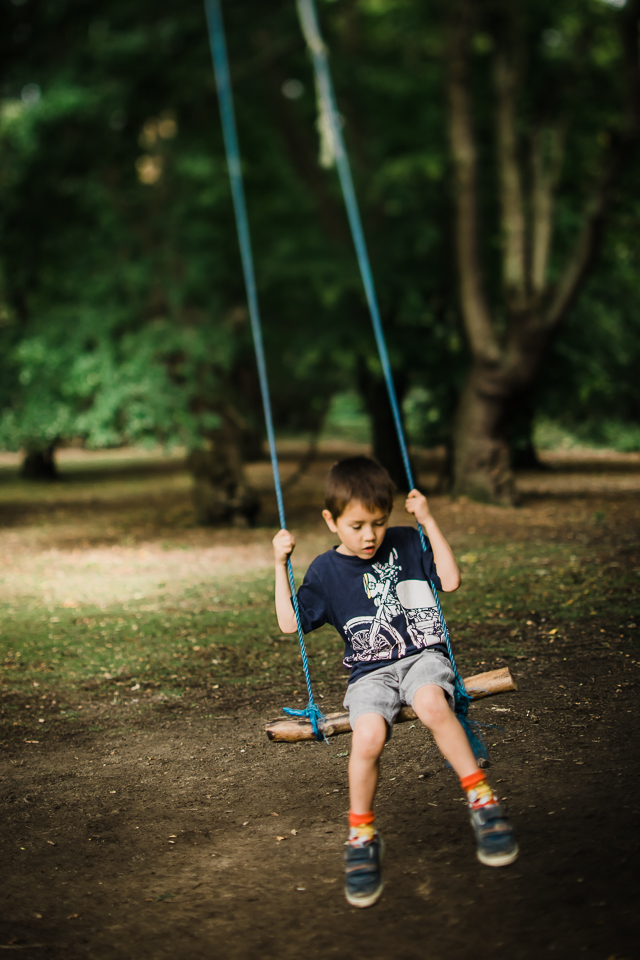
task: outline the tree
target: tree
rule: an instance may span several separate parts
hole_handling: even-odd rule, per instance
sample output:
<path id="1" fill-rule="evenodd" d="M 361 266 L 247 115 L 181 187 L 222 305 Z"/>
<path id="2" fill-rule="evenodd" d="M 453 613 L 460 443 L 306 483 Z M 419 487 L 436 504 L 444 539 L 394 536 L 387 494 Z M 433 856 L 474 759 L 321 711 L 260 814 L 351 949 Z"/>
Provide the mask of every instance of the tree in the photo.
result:
<path id="1" fill-rule="evenodd" d="M 458 263 L 461 312 L 472 358 L 470 372 L 459 402 L 454 428 L 454 492 L 501 503 L 513 501 L 513 479 L 509 455 L 509 428 L 517 412 L 528 405 L 549 350 L 596 261 L 613 193 L 638 138 L 638 3 L 633 0 L 622 11 L 595 1 L 579 12 L 572 5 L 461 0 L 454 6 L 449 29 L 448 70 L 449 131 L 454 182 L 456 259 Z M 480 147 L 477 129 L 486 118 L 477 116 L 474 128 L 472 61 L 490 53 L 497 211 L 488 204 L 486 152 Z M 502 278 L 488 291 L 481 264 L 489 258 L 498 233 Z M 555 255 L 552 249 L 554 231 L 558 234 Z"/>
<path id="2" fill-rule="evenodd" d="M 0 245 L 3 273 L 1 337 L 4 368 L 0 441 L 5 447 L 26 449 L 28 464 L 41 464 L 59 443 L 74 437 L 93 447 L 145 442 L 180 443 L 200 452 L 190 460 L 196 476 L 196 499 L 200 519 L 214 521 L 238 511 L 255 516 L 255 498 L 246 487 L 242 467 L 247 438 L 261 437 L 261 415 L 202 3 L 138 5 L 134 10 L 118 1 L 102 3 L 99 13 L 73 0 L 55 6 L 13 11 L 5 42 L 0 185 L 3 218 Z M 285 411 L 297 384 L 296 424 L 316 423 L 324 398 L 335 389 L 335 377 L 326 377 L 322 353 L 294 331 L 294 304 L 309 306 L 302 277 L 289 267 L 293 232 L 308 263 L 318 245 L 312 226 L 300 232 L 300 210 L 309 205 L 303 191 L 288 182 L 289 170 L 274 142 L 258 74 L 287 47 L 286 21 L 275 44 L 259 57 L 246 44 L 246 21 L 282 20 L 281 12 L 244 2 L 239 27 L 231 26 L 242 55 L 235 57 L 237 85 L 251 84 L 250 94 L 237 98 L 247 157 L 247 181 L 256 247 L 261 256 L 261 290 L 267 321 L 267 346 L 276 358 L 273 383 L 285 382 L 277 407 Z M 27 17 L 30 41 L 17 51 L 10 38 Z M 64 58 L 59 43 L 47 42 L 53 36 L 66 38 Z M 283 237 L 274 243 L 275 220 Z"/>
<path id="3" fill-rule="evenodd" d="M 74 437 L 93 447 L 133 442 L 183 443 L 200 453 L 192 457 L 201 518 L 211 520 L 256 508 L 243 476 L 243 459 L 261 450 L 262 422 L 202 1 L 141 0 L 135 6 L 118 0 L 101 0 L 99 11 L 78 0 L 3 7 L 0 144 L 0 444 L 30 451 L 39 463 L 56 444 Z M 614 189 L 635 142 L 635 35 L 630 27 L 636 5 L 620 10 L 599 0 L 574 8 L 574 0 L 457 1 L 452 25 L 448 5 L 407 0 L 343 0 L 320 5 L 399 395 L 423 397 L 422 437 L 431 442 L 448 440 L 456 397 L 463 394 L 455 424 L 457 490 L 492 499 L 510 498 L 509 441 L 537 406 L 562 407 L 561 390 L 550 388 L 545 357 L 587 351 L 588 333 L 579 343 L 571 307 L 593 265 Z M 372 417 L 376 453 L 401 483 L 404 479 L 337 179 L 320 165 L 312 75 L 292 0 L 235 0 L 224 5 L 239 131 L 277 429 L 317 433 L 332 394 L 346 387 L 358 388 Z M 580 302 L 580 315 L 595 330 L 602 320 Z M 462 309 L 456 307 L 456 246 Z M 605 259 L 597 290 L 615 265 Z M 447 161 L 447 108 L 453 153 Z M 499 130 L 496 148 L 489 147 L 491 125 Z M 566 376 L 566 391 L 579 387 Z"/>
<path id="4" fill-rule="evenodd" d="M 607 243 L 603 245 L 599 267 L 585 285 L 584 292 L 571 312 L 544 368 L 535 398 L 537 413 L 587 442 L 595 442 L 625 450 L 640 450 L 640 396 L 637 383 L 637 372 L 640 367 L 640 316 L 638 310 L 640 266 L 640 182 L 637 167 L 634 163 L 627 170 L 620 195 L 611 211 Z"/>

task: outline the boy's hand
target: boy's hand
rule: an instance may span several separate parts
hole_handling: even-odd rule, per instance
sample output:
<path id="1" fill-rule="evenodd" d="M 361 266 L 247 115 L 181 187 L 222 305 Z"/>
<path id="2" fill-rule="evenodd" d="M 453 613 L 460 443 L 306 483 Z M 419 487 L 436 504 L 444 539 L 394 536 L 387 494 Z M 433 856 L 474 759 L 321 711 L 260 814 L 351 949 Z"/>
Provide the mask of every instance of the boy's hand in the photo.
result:
<path id="1" fill-rule="evenodd" d="M 295 547 L 295 539 L 291 533 L 285 529 L 281 529 L 276 535 L 272 541 L 276 563 L 285 564 Z"/>
<path id="2" fill-rule="evenodd" d="M 408 495 L 405 504 L 405 508 L 407 512 L 413 514 L 418 522 L 424 526 L 431 517 L 431 514 L 426 497 L 415 488 Z"/>

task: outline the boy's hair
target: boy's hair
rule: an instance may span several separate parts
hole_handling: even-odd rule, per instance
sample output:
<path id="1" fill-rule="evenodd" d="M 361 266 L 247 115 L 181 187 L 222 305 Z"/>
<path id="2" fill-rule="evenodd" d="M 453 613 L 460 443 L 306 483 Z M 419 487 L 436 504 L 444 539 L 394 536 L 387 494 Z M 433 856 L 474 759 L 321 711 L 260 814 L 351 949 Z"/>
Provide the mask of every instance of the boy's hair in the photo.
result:
<path id="1" fill-rule="evenodd" d="M 369 510 L 380 509 L 390 513 L 393 507 L 394 492 L 396 488 L 386 469 L 370 457 L 356 456 L 342 459 L 332 466 L 327 479 L 325 493 L 325 505 L 335 521 L 339 518 L 351 500 L 358 500 Z"/>

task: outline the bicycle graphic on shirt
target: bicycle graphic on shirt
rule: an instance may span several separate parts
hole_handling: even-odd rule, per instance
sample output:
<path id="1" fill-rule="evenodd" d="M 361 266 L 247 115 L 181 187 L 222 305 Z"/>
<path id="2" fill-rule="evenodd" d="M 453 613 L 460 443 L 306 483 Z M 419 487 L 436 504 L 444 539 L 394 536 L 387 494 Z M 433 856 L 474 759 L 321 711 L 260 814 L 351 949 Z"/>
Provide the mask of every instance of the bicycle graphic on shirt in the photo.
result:
<path id="1" fill-rule="evenodd" d="M 427 582 L 422 580 L 399 580 L 402 567 L 398 562 L 398 555 L 395 547 L 390 553 L 388 563 L 373 564 L 373 573 L 364 573 L 363 584 L 367 597 L 373 600 L 377 608 L 375 616 L 357 616 L 348 621 L 343 628 L 354 652 L 344 659 L 344 665 L 349 667 L 358 662 L 369 662 L 377 660 L 391 660 L 396 649 L 398 659 L 406 654 L 406 639 L 391 621 L 404 614 L 407 634 L 415 647 L 421 648 L 441 642 L 443 632 L 432 592 Z"/>

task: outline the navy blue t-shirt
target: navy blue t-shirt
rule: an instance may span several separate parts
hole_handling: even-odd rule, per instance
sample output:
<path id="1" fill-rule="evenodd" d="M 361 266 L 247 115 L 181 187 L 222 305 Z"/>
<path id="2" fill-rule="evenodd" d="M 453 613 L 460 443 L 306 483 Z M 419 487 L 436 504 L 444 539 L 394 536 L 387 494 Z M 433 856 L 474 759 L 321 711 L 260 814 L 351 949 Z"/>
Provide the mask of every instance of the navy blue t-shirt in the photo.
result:
<path id="1" fill-rule="evenodd" d="M 364 674 L 398 659 L 416 654 L 427 647 L 447 653 L 442 641 L 443 630 L 429 581 L 438 589 L 442 588 L 429 542 L 423 553 L 417 529 L 403 526 L 389 528 L 379 549 L 371 559 L 343 555 L 335 548 L 320 555 L 311 564 L 297 594 L 303 630 L 307 633 L 329 623 L 340 633 L 345 643 L 344 666 L 351 671 L 348 683 L 352 683 Z"/>

